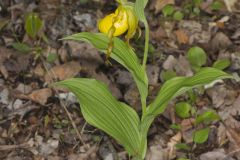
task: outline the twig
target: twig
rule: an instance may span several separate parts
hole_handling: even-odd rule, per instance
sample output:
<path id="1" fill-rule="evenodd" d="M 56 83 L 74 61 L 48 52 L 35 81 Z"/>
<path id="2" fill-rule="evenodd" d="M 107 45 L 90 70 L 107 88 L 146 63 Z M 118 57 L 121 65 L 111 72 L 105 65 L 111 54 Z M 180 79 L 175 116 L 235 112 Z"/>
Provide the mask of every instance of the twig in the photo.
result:
<path id="1" fill-rule="evenodd" d="M 84 146 L 85 147 L 89 149 L 89 148 L 88 144 L 87 146 L 83 139 L 79 131 L 78 130 L 76 125 L 72 118 L 72 117 L 68 110 L 66 105 L 60 98 L 58 90 L 54 88 L 56 87 L 52 86 L 52 88 L 55 92 L 60 102 L 60 104 L 64 109 L 67 114 L 68 117 L 71 122 L 71 123 L 73 127 L 76 132 L 79 139 Z M 51 81 L 54 83 L 54 79 L 56 79 L 56 76 L 54 72 L 52 70 L 51 73 L 49 71 L 45 63 L 45 61 L 42 56 L 41 54 L 40 56 L 41 60 L 45 69 L 46 70 L 48 75 L 49 75 Z"/>
<path id="2" fill-rule="evenodd" d="M 7 150 L 11 150 L 21 148 L 29 148 L 30 147 L 29 144 L 25 143 L 17 145 L 0 145 L 0 150 L 2 151 Z"/>
<path id="3" fill-rule="evenodd" d="M 236 153 L 240 152 L 240 148 L 238 148 L 228 153 L 227 155 L 231 155 L 230 156 Z"/>

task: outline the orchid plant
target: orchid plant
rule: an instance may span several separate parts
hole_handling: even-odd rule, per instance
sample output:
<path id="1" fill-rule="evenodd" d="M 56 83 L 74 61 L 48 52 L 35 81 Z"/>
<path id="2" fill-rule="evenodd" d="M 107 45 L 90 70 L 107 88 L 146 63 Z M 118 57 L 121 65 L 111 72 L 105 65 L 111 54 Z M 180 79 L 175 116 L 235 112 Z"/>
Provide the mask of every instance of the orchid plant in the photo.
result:
<path id="1" fill-rule="evenodd" d="M 176 77 L 169 80 L 164 83 L 156 97 L 149 105 L 146 101 L 148 94 L 148 78 L 146 72 L 146 65 L 148 52 L 149 34 L 149 27 L 144 12 L 144 8 L 146 7 L 148 0 L 137 0 L 133 3 L 126 0 L 117 0 L 118 5 L 119 5 L 115 12 L 108 15 L 98 22 L 98 26 L 101 33 L 95 33 L 85 32 L 79 33 L 65 37 L 64 40 L 69 40 L 84 41 L 90 43 L 96 48 L 106 54 L 106 59 L 111 58 L 118 62 L 130 72 L 134 80 L 139 91 L 142 109 L 142 113 L 138 113 L 130 106 L 123 102 L 118 101 L 110 92 L 107 86 L 101 82 L 94 79 L 84 78 L 74 78 L 58 82 L 57 85 L 65 86 L 66 87 L 75 94 L 79 101 L 82 114 L 87 122 L 105 132 L 115 139 L 120 144 L 121 144 L 131 157 L 135 160 L 143 160 L 145 157 L 147 149 L 147 134 L 150 127 L 155 118 L 164 112 L 169 102 L 174 98 L 195 87 L 202 86 L 218 79 L 231 78 L 232 76 L 218 69 L 206 67 L 201 69 L 192 77 Z M 143 61 L 141 65 L 136 54 L 129 44 L 129 40 L 134 36 L 138 28 L 138 23 L 143 23 L 145 27 L 145 44 Z M 126 33 L 126 42 L 117 37 Z"/>

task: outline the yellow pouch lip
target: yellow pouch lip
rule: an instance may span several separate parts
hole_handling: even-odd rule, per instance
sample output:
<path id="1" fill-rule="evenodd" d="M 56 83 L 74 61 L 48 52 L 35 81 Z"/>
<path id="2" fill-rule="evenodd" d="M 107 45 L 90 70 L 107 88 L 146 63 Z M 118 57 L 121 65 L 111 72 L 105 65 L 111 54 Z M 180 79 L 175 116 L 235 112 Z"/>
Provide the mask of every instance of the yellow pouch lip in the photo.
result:
<path id="1" fill-rule="evenodd" d="M 116 9 L 115 13 L 112 13 L 106 16 L 98 22 L 98 27 L 100 32 L 107 34 L 108 34 L 108 32 L 112 26 L 113 24 L 115 28 L 115 31 L 113 35 L 114 36 L 119 36 L 125 33 L 128 29 L 128 17 L 126 10 L 121 6 L 120 6 Z M 114 22 L 115 20 L 115 24 Z"/>

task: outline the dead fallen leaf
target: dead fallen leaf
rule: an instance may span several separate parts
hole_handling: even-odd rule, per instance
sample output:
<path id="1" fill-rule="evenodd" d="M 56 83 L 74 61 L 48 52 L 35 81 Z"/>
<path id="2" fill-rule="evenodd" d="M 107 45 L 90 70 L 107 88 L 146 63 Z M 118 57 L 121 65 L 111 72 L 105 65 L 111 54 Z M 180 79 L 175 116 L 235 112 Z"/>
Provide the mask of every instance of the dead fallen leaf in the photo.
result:
<path id="1" fill-rule="evenodd" d="M 53 67 L 48 73 L 46 73 L 44 78 L 47 83 L 51 82 L 51 78 L 53 78 L 53 77 L 59 80 L 63 80 L 74 77 L 75 76 L 80 72 L 81 68 L 79 63 L 74 61 L 67 63 L 65 63 L 65 64 Z M 50 74 L 52 75 L 49 75 Z"/>
<path id="2" fill-rule="evenodd" d="M 190 119 L 185 119 L 181 121 L 182 130 L 183 132 L 193 128 L 194 120 L 194 118 L 188 118 Z"/>
<path id="3" fill-rule="evenodd" d="M 158 79 L 160 74 L 160 68 L 158 66 L 154 65 L 148 65 L 147 68 L 147 75 L 149 80 L 149 84 L 154 86 L 158 83 Z"/>
<path id="4" fill-rule="evenodd" d="M 224 29 L 225 25 L 225 23 L 221 22 L 217 21 L 219 22 L 216 22 L 216 26 L 222 29 Z"/>
<path id="5" fill-rule="evenodd" d="M 146 156 L 146 160 L 167 160 L 168 158 L 168 151 L 167 149 L 163 149 L 161 145 L 153 145 L 155 146 L 150 146 L 149 150 L 148 151 Z"/>
<path id="6" fill-rule="evenodd" d="M 40 77 L 43 77 L 45 72 L 42 65 L 40 64 L 38 64 L 33 71 L 34 74 Z"/>
<path id="7" fill-rule="evenodd" d="M 233 129 L 226 126 L 227 128 L 226 127 L 227 133 L 227 134 L 231 142 L 238 146 L 239 149 L 240 147 L 240 133 L 237 133 L 236 130 Z"/>
<path id="8" fill-rule="evenodd" d="M 219 20 L 215 22 L 209 22 L 209 26 L 211 27 L 215 27 L 215 26 L 220 28 L 223 29 L 224 29 L 226 22 L 227 22 L 231 19 L 230 18 L 229 16 L 225 16 L 223 17 Z"/>
<path id="9" fill-rule="evenodd" d="M 237 1 L 238 0 L 224 0 L 226 6 L 228 10 L 228 11 L 232 12 L 233 8 L 234 8 L 235 4 Z"/>
<path id="10" fill-rule="evenodd" d="M 6 88 L 2 89 L 0 91 L 0 103 L 3 104 L 8 105 L 10 103 L 9 100 L 9 90 Z"/>
<path id="11" fill-rule="evenodd" d="M 152 30 L 150 33 L 151 38 L 156 41 L 159 42 L 160 42 L 165 38 L 167 37 L 167 34 L 165 30 L 160 26 L 160 28 L 159 26 L 156 30 Z"/>
<path id="12" fill-rule="evenodd" d="M 234 159 L 228 156 L 227 155 L 224 150 L 225 149 L 218 149 L 213 151 L 212 151 L 205 153 L 204 152 L 201 156 L 200 154 L 200 160 L 232 160 Z"/>
<path id="13" fill-rule="evenodd" d="M 192 76 L 193 74 L 192 69 L 191 71 L 191 66 L 189 62 L 185 56 L 180 55 L 177 59 L 177 62 L 174 66 L 175 72 L 176 70 L 177 75 L 186 76 Z"/>
<path id="14" fill-rule="evenodd" d="M 173 0 L 157 0 L 153 1 L 153 2 L 151 6 L 151 8 L 154 8 L 155 12 L 155 14 L 158 14 L 163 8 L 165 6 L 169 4 L 175 4 L 175 1 Z"/>
<path id="15" fill-rule="evenodd" d="M 228 37 L 227 35 L 226 35 L 222 32 L 218 32 L 214 37 L 211 42 L 211 47 L 214 51 L 218 51 L 221 50 L 226 49 L 231 46 L 232 42 L 231 41 Z"/>
<path id="16" fill-rule="evenodd" d="M 9 75 L 7 71 L 7 70 L 4 65 L 0 64 L 0 72 L 3 76 L 6 80 L 7 79 Z"/>
<path id="17" fill-rule="evenodd" d="M 87 43 L 81 43 L 73 41 L 68 41 L 67 43 L 69 46 L 71 50 L 71 54 L 73 58 L 78 58 L 80 63 L 83 68 L 89 72 L 95 71 L 96 68 L 100 65 L 104 63 L 104 62 L 99 53 L 98 50 L 91 45 Z"/>
<path id="18" fill-rule="evenodd" d="M 168 147 L 169 152 L 168 153 L 168 158 L 171 159 L 175 158 L 176 156 L 176 150 L 175 145 L 179 143 L 180 143 L 180 142 L 182 138 L 182 136 L 181 132 L 179 132 L 171 138 L 167 145 Z"/>
<path id="19" fill-rule="evenodd" d="M 58 13 L 57 11 L 58 11 L 56 6 L 58 6 L 62 3 L 61 2 L 60 0 L 50 0 L 52 1 L 45 0 L 41 0 L 38 5 L 38 6 L 40 13 L 41 17 L 47 22 L 55 19 Z"/>
<path id="20" fill-rule="evenodd" d="M 0 47 L 0 54 L 1 52 L 0 61 L 0 73 L 5 77 L 3 78 L 7 79 L 9 75 L 7 70 L 4 64 L 5 61 L 10 58 L 12 54 L 12 50 L 4 48 L 5 47 Z"/>
<path id="21" fill-rule="evenodd" d="M 33 101 L 42 105 L 45 105 L 47 101 L 47 100 L 51 95 L 52 97 L 52 90 L 48 88 L 43 88 L 45 89 L 36 90 L 32 92 L 32 93 L 27 96 L 27 97 Z"/>
<path id="22" fill-rule="evenodd" d="M 137 86 L 133 84 L 131 85 L 130 85 L 128 89 L 126 91 L 124 95 L 124 100 L 129 104 L 132 106 L 134 106 L 134 110 L 135 109 L 138 111 L 141 109 L 137 106 L 140 106 L 139 101 L 140 103 L 139 94 L 139 93 L 136 87 Z"/>
<path id="23" fill-rule="evenodd" d="M 99 148 L 95 145 L 88 149 L 85 153 L 75 154 L 70 154 L 67 159 L 70 160 L 83 160 L 96 159 L 96 153 L 98 149 Z"/>
<path id="24" fill-rule="evenodd" d="M 187 44 L 189 42 L 189 38 L 186 33 L 182 30 L 178 30 L 176 31 L 175 32 L 175 33 L 177 37 L 178 43 L 181 44 Z"/>
<path id="25" fill-rule="evenodd" d="M 172 70 L 173 72 L 174 68 L 175 64 L 176 66 L 177 60 L 173 55 L 169 55 L 166 60 L 165 60 L 163 64 L 163 68 L 166 70 Z"/>
<path id="26" fill-rule="evenodd" d="M 188 119 L 182 120 L 181 124 L 182 128 L 181 130 L 183 138 L 185 143 L 192 143 L 193 139 L 192 140 L 192 135 L 194 131 L 194 125 L 193 127 L 194 121 L 194 120 L 195 119 L 192 118 Z"/>
<path id="27" fill-rule="evenodd" d="M 190 45 L 196 43 L 200 43 L 204 44 L 209 42 L 211 38 L 211 35 L 209 30 L 203 30 L 203 26 L 202 24 L 197 22 L 198 21 L 187 20 L 183 20 L 178 23 L 179 29 L 183 30 L 189 38 L 189 42 L 188 42 Z"/>

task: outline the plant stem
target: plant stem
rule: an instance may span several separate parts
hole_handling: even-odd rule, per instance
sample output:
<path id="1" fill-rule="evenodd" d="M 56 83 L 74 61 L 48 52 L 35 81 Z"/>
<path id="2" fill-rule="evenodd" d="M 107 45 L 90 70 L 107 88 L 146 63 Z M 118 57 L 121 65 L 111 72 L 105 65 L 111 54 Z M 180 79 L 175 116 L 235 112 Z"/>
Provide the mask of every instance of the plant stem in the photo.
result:
<path id="1" fill-rule="evenodd" d="M 145 29 L 145 44 L 144 51 L 143 64 L 142 65 L 144 69 L 146 68 L 146 64 L 148 55 L 149 41 L 149 28 L 147 20 L 146 20 L 142 23 L 144 23 Z"/>
<path id="2" fill-rule="evenodd" d="M 147 113 L 146 100 L 142 100 L 141 104 L 142 102 L 142 117 L 145 117 L 146 111 Z"/>
<path id="3" fill-rule="evenodd" d="M 138 157 L 133 157 L 132 160 L 144 160 L 142 158 Z"/>
<path id="4" fill-rule="evenodd" d="M 143 22 L 145 27 L 145 44 L 144 51 L 143 64 L 142 64 L 144 71 L 146 68 L 147 59 L 148 55 L 149 41 L 149 28 L 147 20 L 143 20 L 145 21 Z M 142 117 L 144 117 L 146 113 L 147 108 L 146 103 L 146 99 L 145 102 L 143 99 L 142 102 Z"/>

